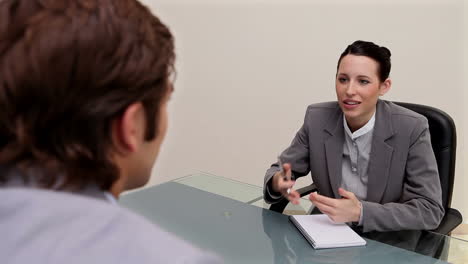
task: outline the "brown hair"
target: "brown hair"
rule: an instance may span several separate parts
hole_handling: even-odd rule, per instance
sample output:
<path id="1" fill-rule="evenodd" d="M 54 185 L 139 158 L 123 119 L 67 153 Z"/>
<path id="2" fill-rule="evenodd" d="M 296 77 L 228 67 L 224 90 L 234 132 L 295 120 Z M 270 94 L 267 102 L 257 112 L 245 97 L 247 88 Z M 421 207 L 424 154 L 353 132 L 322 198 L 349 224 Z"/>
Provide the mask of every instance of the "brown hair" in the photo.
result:
<path id="1" fill-rule="evenodd" d="M 19 168 L 26 180 L 34 174 L 34 181 L 47 188 L 79 188 L 92 182 L 97 184 L 103 189 L 109 189 L 119 176 L 119 171 L 109 157 L 112 144 L 110 127 L 112 120 L 119 118 L 127 106 L 135 102 L 142 102 L 146 114 L 147 130 L 145 136 L 147 140 L 155 138 L 159 106 L 171 85 L 168 78 L 173 71 L 173 64 L 175 59 L 173 38 L 168 28 L 144 6 L 135 0 L 2 0 L 0 4 L 0 165 Z M 8 181 L 8 175 L 0 175 L 0 181 Z"/>

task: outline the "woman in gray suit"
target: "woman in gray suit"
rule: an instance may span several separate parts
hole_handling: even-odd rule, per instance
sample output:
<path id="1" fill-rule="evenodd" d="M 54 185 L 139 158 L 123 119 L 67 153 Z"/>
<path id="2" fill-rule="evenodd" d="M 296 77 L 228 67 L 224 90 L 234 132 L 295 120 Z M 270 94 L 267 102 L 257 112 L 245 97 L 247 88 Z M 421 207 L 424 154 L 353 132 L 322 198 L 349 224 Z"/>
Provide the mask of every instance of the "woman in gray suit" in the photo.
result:
<path id="1" fill-rule="evenodd" d="M 310 105 L 307 109 L 304 123 L 287 149 L 281 154 L 282 168 L 276 162 L 267 170 L 265 178 L 264 197 L 268 203 L 274 203 L 286 198 L 294 203 L 298 203 L 299 195 L 293 188 L 296 179 L 311 173 L 313 180 L 319 191 L 310 195 L 310 199 L 319 210 L 337 222 L 352 222 L 363 227 L 364 232 L 375 230 L 382 231 L 412 229 L 434 229 L 439 225 L 444 213 L 441 196 L 441 190 L 436 161 L 431 145 L 427 119 L 419 114 L 378 98 L 390 90 L 392 84 L 389 75 L 391 66 L 390 59 L 391 54 L 388 49 L 367 41 L 356 41 L 347 47 L 338 60 L 336 79 L 336 87 L 337 101 Z"/>

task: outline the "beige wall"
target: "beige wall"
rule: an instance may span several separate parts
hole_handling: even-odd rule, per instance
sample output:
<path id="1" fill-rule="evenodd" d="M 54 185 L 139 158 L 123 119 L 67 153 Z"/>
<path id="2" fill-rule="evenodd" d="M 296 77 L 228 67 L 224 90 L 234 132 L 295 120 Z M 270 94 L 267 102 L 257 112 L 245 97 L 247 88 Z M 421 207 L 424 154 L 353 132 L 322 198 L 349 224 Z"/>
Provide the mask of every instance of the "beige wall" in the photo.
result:
<path id="1" fill-rule="evenodd" d="M 467 55 L 462 55 L 467 44 L 466 23 L 467 9 L 462 0 L 418 1 L 318 1 L 278 0 L 274 1 L 220 0 L 205 1 L 187 0 L 144 0 L 170 27 L 176 35 L 178 79 L 170 108 L 171 122 L 168 135 L 153 175 L 152 185 L 201 170 L 257 185 L 262 185 L 264 172 L 291 140 L 301 124 L 307 104 L 335 99 L 334 78 L 337 58 L 344 48 L 356 39 L 370 40 L 388 47 L 392 52 L 393 67 L 392 72 L 393 88 L 385 99 L 426 104 L 441 108 L 451 115 L 457 124 L 459 139 L 457 174 L 453 206 L 459 209 L 468 217 L 468 196 L 463 187 L 468 185 L 463 164 L 467 157 L 463 153 L 468 109 L 464 103 L 468 97 L 464 88 L 468 86 L 463 74 L 467 72 Z"/>
<path id="2" fill-rule="evenodd" d="M 456 205 L 462 209 L 462 214 L 464 215 L 465 221 L 464 222 L 468 224 L 468 196 L 467 192 L 468 182 L 468 175 L 466 175 L 468 172 L 465 165 L 465 169 L 459 170 L 457 175 L 464 175 L 460 177 L 459 176 L 456 182 L 457 186 L 455 190 L 454 198 L 454 206 Z M 464 14 L 463 12 L 464 25 L 463 33 L 464 38 L 464 42 L 463 46 L 464 58 L 463 83 L 464 102 L 468 102 L 468 1 L 464 1 Z M 464 145 L 467 146 L 468 142 L 467 136 L 468 130 L 468 103 L 463 103 L 464 108 L 463 110 L 464 130 L 465 134 L 460 134 L 459 137 L 464 141 Z M 467 148 L 459 149 L 458 153 L 464 158 L 460 161 L 467 165 L 468 159 L 468 155 L 463 155 L 462 152 L 465 152 Z"/>

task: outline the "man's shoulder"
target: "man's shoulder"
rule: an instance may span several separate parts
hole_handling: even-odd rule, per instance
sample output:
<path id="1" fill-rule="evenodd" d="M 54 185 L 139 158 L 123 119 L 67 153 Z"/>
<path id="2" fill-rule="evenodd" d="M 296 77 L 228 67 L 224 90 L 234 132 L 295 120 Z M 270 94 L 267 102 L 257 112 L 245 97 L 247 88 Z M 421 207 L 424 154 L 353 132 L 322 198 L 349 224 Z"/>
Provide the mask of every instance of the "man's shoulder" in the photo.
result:
<path id="1" fill-rule="evenodd" d="M 124 208 L 97 199 L 59 192 L 32 190 L 25 188 L 10 188 L 0 190 L 0 209 L 4 212 L 11 212 L 11 214 L 0 217 L 0 229 L 2 233 L 11 232 L 11 241 L 6 240 L 0 248 L 0 252 L 8 250 L 15 252 L 20 250 L 13 245 L 21 244 L 25 248 L 30 248 L 30 251 L 21 250 L 21 255 L 16 256 L 25 259 L 34 257 L 49 256 L 54 261 L 45 261 L 49 263 L 58 263 L 71 255 L 79 256 L 74 263 L 84 263 L 88 260 L 116 261 L 116 263 L 132 262 L 145 263 L 182 263 L 219 263 L 216 258 L 210 255 L 173 235 L 142 217 Z M 55 245 L 53 250 L 46 252 L 47 249 L 51 249 L 51 245 Z M 22 237 L 31 238 L 23 241 Z M 45 250 L 38 250 L 45 247 Z"/>

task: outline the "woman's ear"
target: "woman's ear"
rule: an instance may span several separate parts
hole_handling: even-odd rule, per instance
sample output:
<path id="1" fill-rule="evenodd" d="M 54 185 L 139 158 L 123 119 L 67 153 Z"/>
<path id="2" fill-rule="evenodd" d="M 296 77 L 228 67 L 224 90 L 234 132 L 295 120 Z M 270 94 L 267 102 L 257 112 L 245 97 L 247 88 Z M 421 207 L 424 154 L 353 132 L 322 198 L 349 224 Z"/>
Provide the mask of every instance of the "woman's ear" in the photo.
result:
<path id="1" fill-rule="evenodd" d="M 144 110 L 143 106 L 140 101 L 135 103 L 131 104 L 126 108 L 121 116 L 113 122 L 112 129 L 113 140 L 114 145 L 119 152 L 135 152 L 138 148 L 144 136 L 145 128 Z"/>
<path id="2" fill-rule="evenodd" d="M 391 83 L 392 85 L 391 79 L 388 79 L 388 77 L 385 81 L 380 84 L 380 87 L 379 96 L 382 96 L 386 94 L 391 88 Z"/>

